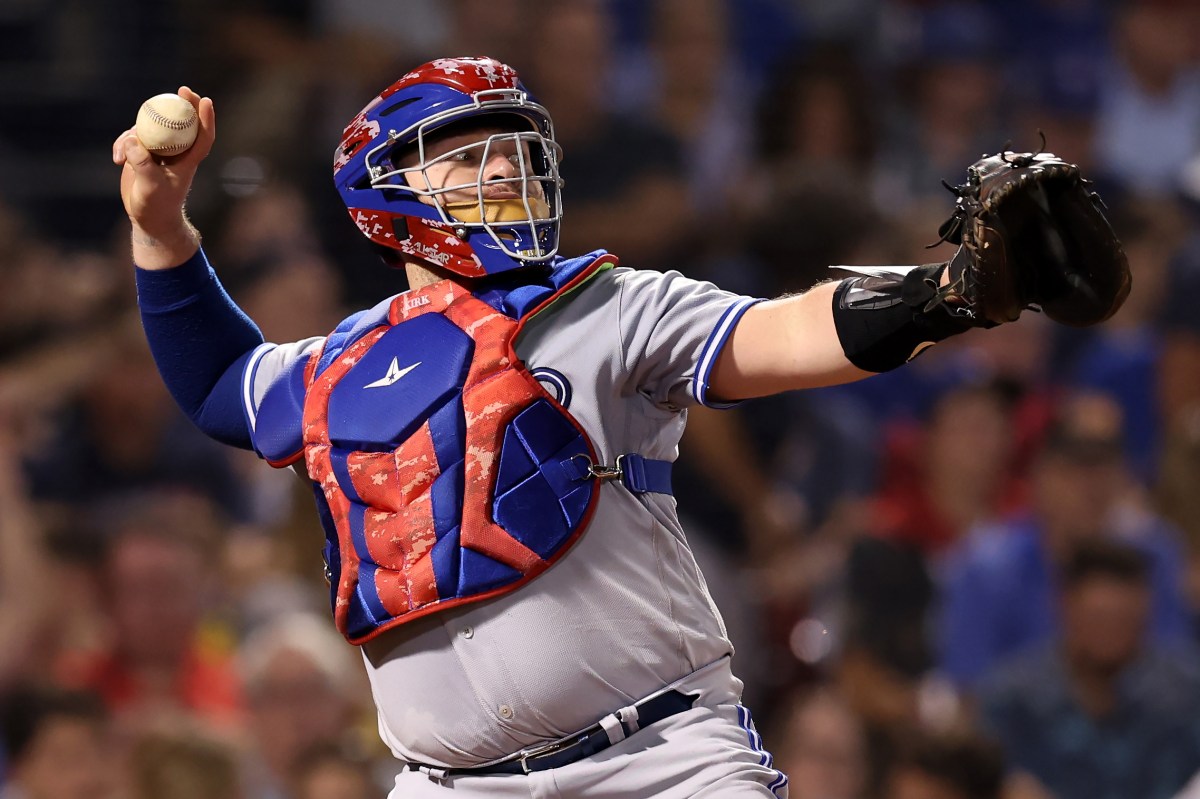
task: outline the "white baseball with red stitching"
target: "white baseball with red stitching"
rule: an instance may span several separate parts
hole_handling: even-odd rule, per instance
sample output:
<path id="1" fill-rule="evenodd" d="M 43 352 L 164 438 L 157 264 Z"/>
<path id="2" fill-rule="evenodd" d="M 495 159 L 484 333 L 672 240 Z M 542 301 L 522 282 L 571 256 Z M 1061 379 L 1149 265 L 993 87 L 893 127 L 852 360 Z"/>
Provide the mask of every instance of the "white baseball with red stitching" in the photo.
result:
<path id="1" fill-rule="evenodd" d="M 157 155 L 177 155 L 189 149 L 195 141 L 199 127 L 198 116 L 192 104 L 178 94 L 164 93 L 152 97 L 144 102 L 139 110 L 135 125 L 135 132 L 139 140 L 148 151 Z"/>

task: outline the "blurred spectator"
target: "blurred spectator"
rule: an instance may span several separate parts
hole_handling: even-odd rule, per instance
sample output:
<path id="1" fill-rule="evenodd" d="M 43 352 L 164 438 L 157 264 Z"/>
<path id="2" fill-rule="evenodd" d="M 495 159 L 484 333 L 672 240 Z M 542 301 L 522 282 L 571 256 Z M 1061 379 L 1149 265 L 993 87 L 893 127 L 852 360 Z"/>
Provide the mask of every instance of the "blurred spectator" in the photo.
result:
<path id="1" fill-rule="evenodd" d="M 18 459 L 17 431 L 11 414 L 0 408 L 0 693 L 8 689 L 12 683 L 35 672 L 47 629 L 53 625 L 55 611 L 55 595 L 49 575 L 46 538 L 42 520 L 29 499 Z"/>
<path id="2" fill-rule="evenodd" d="M 652 65 L 653 95 L 646 104 L 652 118 L 681 144 L 691 212 L 705 222 L 723 220 L 743 199 L 747 181 L 743 180 L 751 159 L 753 135 L 751 127 L 757 92 L 743 73 L 730 42 L 730 18 L 737 10 L 723 0 L 654 0 L 649 43 Z"/>
<path id="3" fill-rule="evenodd" d="M 780 175 L 799 174 L 807 170 L 819 170 L 832 180 L 862 180 L 872 162 L 877 139 L 873 88 L 863 68 L 847 50 L 831 46 L 806 53 L 781 66 L 765 89 L 759 101 L 757 154 L 765 163 L 764 178 L 777 181 Z"/>
<path id="4" fill-rule="evenodd" d="M 539 102 L 553 110 L 556 136 L 563 149 L 562 178 L 569 185 L 567 206 L 572 222 L 563 229 L 561 245 L 562 254 L 574 256 L 604 245 L 631 266 L 681 266 L 669 262 L 690 224 L 679 141 L 650 117 L 632 118 L 613 113 L 611 100 L 612 32 L 602 1 L 593 0 L 565 3 L 541 0 L 534 17 L 539 45 L 528 52 L 527 81 L 535 88 Z"/>
<path id="5" fill-rule="evenodd" d="M 932 733 L 918 731 L 913 734 L 906 734 L 884 775 L 881 799 L 1001 799 L 1004 783 L 1004 763 L 1002 753 L 995 744 L 970 732 Z"/>
<path id="6" fill-rule="evenodd" d="M 1200 407 L 1170 418 L 1167 433 L 1164 437 L 1162 458 L 1158 466 L 1158 479 L 1155 489 L 1155 498 L 1165 517 L 1181 528 L 1186 549 L 1186 568 L 1185 587 L 1188 605 L 1193 619 L 1200 619 L 1200 493 L 1195 489 L 1200 483 Z"/>
<path id="7" fill-rule="evenodd" d="M 937 401 L 926 423 L 918 429 L 894 429 L 883 480 L 873 508 L 873 525 L 878 535 L 899 545 L 911 546 L 927 556 L 937 556 L 958 541 L 968 529 L 1016 509 L 1022 499 L 1022 486 L 1015 469 L 1017 436 L 1015 414 L 1020 388 L 1000 382 L 975 385 L 969 383 L 948 390 Z"/>
<path id="8" fill-rule="evenodd" d="M 863 59 L 869 59 L 876 55 L 878 50 L 878 29 L 890 4 L 884 0 L 846 0 L 836 3 L 829 3 L 822 0 L 779 0 L 780 4 L 793 10 L 802 36 L 805 40 L 820 43 L 832 41 L 853 41 L 863 52 Z"/>
<path id="9" fill-rule="evenodd" d="M 802 690 L 784 707 L 775 724 L 775 732 L 769 739 L 777 767 L 789 776 L 789 796 L 793 799 L 863 799 L 867 794 L 869 766 L 866 732 L 849 704 L 835 691 L 820 688 L 813 690 Z"/>
<path id="10" fill-rule="evenodd" d="M 1012 768 L 1033 776 L 1057 799 L 1167 799 L 1180 789 L 1200 764 L 1200 673 L 1195 656 L 1157 648 L 1149 642 L 1152 596 L 1149 562 L 1139 549 L 1112 541 L 1092 541 L 1080 544 L 1064 562 L 1061 573 L 1062 639 L 999 667 L 985 679 L 979 693 L 982 717 L 1004 746 Z"/>
<path id="11" fill-rule="evenodd" d="M 1192 205 L 1184 221 L 1188 231 L 1186 237 L 1168 263 L 1165 281 L 1167 289 L 1164 293 L 1156 322 L 1164 334 L 1164 354 L 1157 379 L 1157 392 L 1161 405 L 1159 412 L 1166 419 L 1182 418 L 1200 403 L 1200 368 L 1195 368 L 1200 362 L 1200 315 L 1195 312 L 1200 299 L 1200 232 L 1196 223 L 1200 206 Z"/>
<path id="12" fill-rule="evenodd" d="M 1104 325 L 1082 331 L 1061 329 L 1059 339 L 1070 342 L 1071 351 L 1066 353 L 1063 380 L 1069 387 L 1108 394 L 1119 402 L 1125 422 L 1125 450 L 1134 476 L 1145 486 L 1153 484 L 1162 424 L 1156 378 L 1163 349 L 1163 338 L 1160 320 L 1168 285 L 1168 264 L 1180 245 L 1186 223 L 1178 206 L 1171 201 L 1148 198 L 1115 204 L 1109 215 L 1127 254 L 1134 279 L 1128 298 L 1117 314 Z"/>
<path id="13" fill-rule="evenodd" d="M 1037 146 L 1036 132 L 1045 134 L 1047 149 L 1080 166 L 1085 174 L 1097 175 L 1093 152 L 1094 116 L 1110 61 L 1110 36 L 1114 4 L 1105 0 L 1015 0 L 1003 5 L 1005 15 L 1022 20 L 1021 36 L 1004 37 L 1007 90 L 1014 104 L 1012 138 L 1019 148 Z"/>
<path id="14" fill-rule="evenodd" d="M 1164 2 L 1129 2 L 1120 9 L 1116 19 L 1113 69 L 1104 78 L 1097 117 L 1096 146 L 1099 165 L 1116 181 L 1138 192 L 1164 194 L 1177 190 L 1182 167 L 1200 150 L 1200 65 L 1195 48 L 1199 18 L 1192 3 Z"/>
<path id="15" fill-rule="evenodd" d="M 530 7 L 531 0 L 493 0 L 483 4 L 470 0 L 453 0 L 443 4 L 450 12 L 447 49 L 434 55 L 438 57 L 447 53 L 464 54 L 477 54 L 486 53 L 507 64 L 519 64 L 528 56 L 534 31 L 528 23 L 537 6 Z M 523 66 L 517 66 L 518 71 L 524 74 Z"/>
<path id="16" fill-rule="evenodd" d="M 6 284 L 5 291 L 0 296 L 0 360 L 13 357 L 50 340 L 83 335 L 132 307 L 118 289 L 125 287 L 119 272 L 106 253 L 86 250 L 71 252 L 64 249 L 58 239 L 52 240 L 39 236 L 25 215 L 7 206 L 0 195 L 0 261 L 3 265 Z"/>
<path id="17" fill-rule="evenodd" d="M 150 732 L 140 737 L 133 746 L 130 756 L 131 799 L 248 799 L 239 784 L 237 759 L 231 746 L 198 732 L 183 728 L 167 732 Z"/>
<path id="18" fill-rule="evenodd" d="M 323 50 L 339 53 L 342 40 L 331 32 L 324 43 L 312 35 L 326 19 L 319 18 L 317 0 L 283 2 L 276 0 L 209 0 L 205 3 L 186 3 L 194 17 L 189 21 L 205 34 L 200 38 L 208 49 L 206 62 L 194 65 L 190 84 L 221 99 L 222 137 L 211 157 L 227 166 L 234 157 L 260 160 L 264 169 L 290 175 L 308 160 L 314 135 L 303 117 L 312 112 L 310 95 L 322 69 L 342 68 L 346 62 L 323 58 Z M 224 199 L 205 186 L 195 204 L 210 212 Z"/>
<path id="19" fill-rule="evenodd" d="M 1200 618 L 1200 493 L 1195 489 L 1200 483 L 1200 316 L 1195 312 L 1200 298 L 1200 234 L 1193 232 L 1170 264 L 1167 281 L 1169 286 L 1159 323 L 1162 330 L 1162 351 L 1153 387 L 1159 403 L 1158 412 L 1162 422 L 1159 432 L 1160 461 L 1157 465 L 1155 498 L 1164 515 L 1183 529 L 1188 549 L 1188 592 L 1190 605 L 1196 618 Z"/>
<path id="20" fill-rule="evenodd" d="M 315 747 L 326 745 L 337 747 L 354 742 L 356 715 L 363 706 L 361 690 L 365 679 L 353 653 L 325 618 L 295 614 L 275 619 L 246 637 L 239 653 L 240 670 L 245 686 L 249 715 L 249 729 L 253 743 L 248 770 L 248 789 L 251 796 L 299 799 L 299 791 L 292 791 L 301 757 Z"/>
<path id="21" fill-rule="evenodd" d="M 689 425 L 682 442 L 695 461 L 677 468 L 678 483 L 689 496 L 684 511 L 703 520 L 700 526 L 718 534 L 714 542 L 720 549 L 768 565 L 771 561 L 789 560 L 787 549 L 817 535 L 825 524 L 835 521 L 848 504 L 857 502 L 875 487 L 877 454 L 862 412 L 851 404 L 815 392 L 752 400 L 741 408 L 728 411 L 701 409 L 689 414 Z M 797 594 L 827 581 L 829 574 L 816 578 L 826 570 L 809 561 L 789 578 Z M 801 574 L 812 574 L 813 580 L 805 579 Z"/>
<path id="22" fill-rule="evenodd" d="M 342 301 L 345 280 L 325 256 L 311 230 L 312 210 L 296 187 L 282 183 L 272 183 L 235 203 L 217 248 L 222 270 L 222 280 L 228 282 L 238 294 L 240 303 L 254 318 L 268 341 L 292 341 L 327 333 L 346 315 L 347 307 Z"/>
<path id="23" fill-rule="evenodd" d="M 70 684 L 85 686 L 100 693 L 122 722 L 135 731 L 162 720 L 195 718 L 220 728 L 230 729 L 241 722 L 242 700 L 230 653 L 203 628 L 214 599 L 214 554 L 222 536 L 219 514 L 208 501 L 194 494 L 171 492 L 124 497 L 124 503 L 105 509 L 113 515 L 102 569 L 102 590 L 111 623 L 111 637 L 102 651 L 75 653 L 60 665 L 61 676 Z"/>
<path id="24" fill-rule="evenodd" d="M 100 352 L 104 367 L 96 371 L 86 364 L 81 367 L 85 382 L 53 421 L 52 436 L 31 453 L 26 465 L 34 498 L 86 509 L 117 493 L 154 488 L 180 488 L 203 491 L 211 501 L 228 510 L 235 518 L 245 513 L 245 499 L 232 472 L 226 452 L 195 429 L 174 404 L 157 375 L 154 363 L 139 331 L 123 329 L 105 341 L 109 350 Z M 54 403 L 60 400 L 51 394 L 47 401 Z M 62 388 L 74 392 L 74 385 Z"/>
<path id="25" fill-rule="evenodd" d="M 1189 623 L 1182 595 L 1182 572 L 1177 531 L 1153 513 L 1137 505 L 1124 459 L 1120 410 L 1111 399 L 1096 395 L 1078 397 L 1061 409 L 1061 416 L 1051 427 L 1032 471 L 1029 512 L 976 530 L 949 559 L 941 578 L 943 597 L 938 634 L 941 667 L 955 682 L 968 687 L 998 662 L 1023 650 L 1052 640 L 1062 627 L 1056 599 L 1057 571 L 1077 543 L 1100 538 L 1118 538 L 1146 550 L 1152 561 L 1153 604 L 1150 627 L 1157 641 L 1178 640 L 1187 635 Z"/>
<path id="26" fill-rule="evenodd" d="M 961 711 L 953 693 L 932 670 L 937 661 L 935 634 L 939 577 L 944 559 L 974 527 L 1004 516 L 1020 505 L 1025 490 L 1018 458 L 1019 390 L 1004 381 L 980 384 L 967 383 L 945 391 L 922 426 L 891 425 L 880 489 L 871 504 L 870 535 L 860 538 L 851 549 L 846 565 L 846 645 L 838 673 L 864 719 L 873 726 L 889 728 L 916 719 L 939 728 L 956 722 Z"/>
<path id="27" fill-rule="evenodd" d="M 308 749 L 299 757 L 295 769 L 295 799 L 380 799 L 385 793 L 370 779 L 370 764 L 367 760 L 348 754 L 344 749 L 325 744 Z"/>
<path id="28" fill-rule="evenodd" d="M 800 568 L 815 579 L 795 575 L 790 593 L 793 597 L 828 579 L 829 565 L 839 570 L 841 561 L 808 569 L 817 562 L 813 551 L 781 558 L 777 546 L 794 546 L 874 488 L 878 455 L 872 413 L 853 394 L 830 390 L 815 390 L 758 398 L 730 410 L 690 409 L 682 446 L 694 456 L 677 461 L 675 472 L 689 515 L 704 519 L 703 527 L 720 532 L 716 543 L 721 549 L 753 554 L 771 560 L 799 561 Z M 887 238 L 887 225 L 849 186 L 798 173 L 781 176 L 764 191 L 772 192 L 764 206 L 749 202 L 724 225 L 724 248 L 711 248 L 687 266 L 691 275 L 752 296 L 775 297 L 803 291 L 831 277 L 830 264 L 869 261 Z M 768 180 L 774 167 L 764 162 L 751 183 Z"/>
<path id="29" fill-rule="evenodd" d="M 115 796 L 116 774 L 112 757 L 109 720 L 100 698 L 91 693 L 67 691 L 52 687 L 24 685 L 9 691 L 0 703 L 0 729 L 7 766 L 7 780 L 0 789 L 2 799 L 108 799 Z"/>
<path id="30" fill-rule="evenodd" d="M 999 33 L 1005 28 L 994 16 L 994 10 L 981 2 L 936 2 L 907 10 L 912 19 L 892 26 L 901 40 L 893 45 L 907 56 L 895 73 L 896 86 L 888 112 L 888 126 L 876 165 L 876 198 L 880 207 L 891 208 L 942 200 L 945 195 L 940 182 L 961 183 L 965 178 L 965 168 L 985 153 L 998 152 L 1011 135 L 1003 133 L 1008 120 L 1000 119 L 1002 75 L 998 65 Z"/>
<path id="31" fill-rule="evenodd" d="M 936 598 L 936 588 L 928 562 L 916 548 L 874 536 L 864 536 L 854 543 L 845 564 L 845 643 L 836 667 L 837 680 L 870 730 L 877 733 L 915 722 L 943 722 L 941 718 L 929 718 L 928 708 L 922 706 L 922 693 L 935 653 L 931 650 L 928 618 Z"/>
<path id="32" fill-rule="evenodd" d="M 771 297 L 803 291 L 836 275 L 829 267 L 840 263 L 891 263 L 891 226 L 861 195 L 834 162 L 818 165 L 774 163 L 768 156 L 754 165 L 735 210 L 724 223 L 719 237 L 711 238 L 688 266 L 691 275 L 716 282 L 720 287 L 756 296 Z"/>

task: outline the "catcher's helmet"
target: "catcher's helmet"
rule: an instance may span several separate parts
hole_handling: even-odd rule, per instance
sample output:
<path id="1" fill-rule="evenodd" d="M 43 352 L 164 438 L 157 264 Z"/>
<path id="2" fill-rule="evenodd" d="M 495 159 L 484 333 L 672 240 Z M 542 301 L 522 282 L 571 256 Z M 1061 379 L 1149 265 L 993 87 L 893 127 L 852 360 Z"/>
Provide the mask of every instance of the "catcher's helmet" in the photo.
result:
<path id="1" fill-rule="evenodd" d="M 493 274 L 549 260 L 557 253 L 561 207 L 559 153 L 548 112 L 530 95 L 512 68 L 491 58 L 451 58 L 434 60 L 408 73 L 369 103 L 347 126 L 334 157 L 334 182 L 355 223 L 372 242 L 470 278 Z M 462 120 L 483 124 L 495 118 L 499 132 L 426 161 L 431 134 Z M 479 171 L 471 183 L 433 188 L 425 169 L 471 150 L 482 152 Z M 501 177 L 485 175 L 486 156 L 501 148 L 514 153 L 511 174 Z M 503 199 L 485 199 L 495 184 L 503 184 Z M 416 189 L 405 177 L 415 175 Z M 464 192 L 473 199 L 461 203 Z M 461 199 L 450 203 L 451 194 Z"/>

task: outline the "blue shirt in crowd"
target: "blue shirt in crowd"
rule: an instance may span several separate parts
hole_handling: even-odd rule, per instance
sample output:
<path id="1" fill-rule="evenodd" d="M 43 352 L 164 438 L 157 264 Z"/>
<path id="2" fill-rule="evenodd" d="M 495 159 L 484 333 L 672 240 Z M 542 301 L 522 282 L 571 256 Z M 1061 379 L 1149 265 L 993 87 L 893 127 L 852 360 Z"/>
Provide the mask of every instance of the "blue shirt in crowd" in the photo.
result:
<path id="1" fill-rule="evenodd" d="M 940 576 L 942 601 L 937 628 L 940 671 L 962 687 L 970 688 L 990 669 L 1012 656 L 1055 639 L 1061 626 L 1054 568 L 1042 540 L 1039 523 L 1029 516 L 1012 521 L 988 526 L 970 535 L 944 562 Z M 1152 604 L 1151 635 L 1157 642 L 1182 642 L 1190 635 L 1191 625 L 1182 590 L 1182 558 L 1175 530 L 1157 517 L 1146 517 L 1126 542 L 1145 551 L 1151 563 Z"/>
<path id="2" fill-rule="evenodd" d="M 1116 708 L 1104 718 L 1091 717 L 1077 702 L 1060 647 L 1052 644 L 1008 663 L 982 681 L 978 693 L 983 724 L 1004 748 L 1010 767 L 1033 775 L 1059 799 L 1171 799 L 1200 769 L 1200 672 L 1195 655 L 1151 650 L 1118 677 Z"/>

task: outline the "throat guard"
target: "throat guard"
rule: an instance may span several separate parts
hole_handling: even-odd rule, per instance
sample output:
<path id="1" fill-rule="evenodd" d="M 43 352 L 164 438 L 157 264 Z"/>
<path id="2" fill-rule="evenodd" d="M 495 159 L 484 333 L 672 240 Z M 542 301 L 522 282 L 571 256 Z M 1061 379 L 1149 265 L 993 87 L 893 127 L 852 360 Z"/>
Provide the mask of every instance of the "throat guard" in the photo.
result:
<path id="1" fill-rule="evenodd" d="M 455 282 L 445 281 L 397 296 L 376 310 L 344 321 L 306 366 L 303 406 L 303 458 L 314 484 L 327 536 L 326 559 L 337 628 L 353 643 L 362 643 L 387 629 L 437 611 L 498 596 L 523 585 L 561 558 L 585 528 L 599 495 L 596 478 L 611 476 L 593 469 L 597 453 L 581 426 L 539 383 L 515 355 L 513 343 L 528 319 L 615 264 L 613 256 L 589 257 L 561 263 L 554 273 L 554 288 L 525 286 L 513 291 L 523 308 L 511 317 Z M 663 464 L 639 459 L 638 470 Z"/>

